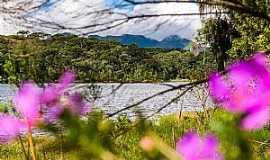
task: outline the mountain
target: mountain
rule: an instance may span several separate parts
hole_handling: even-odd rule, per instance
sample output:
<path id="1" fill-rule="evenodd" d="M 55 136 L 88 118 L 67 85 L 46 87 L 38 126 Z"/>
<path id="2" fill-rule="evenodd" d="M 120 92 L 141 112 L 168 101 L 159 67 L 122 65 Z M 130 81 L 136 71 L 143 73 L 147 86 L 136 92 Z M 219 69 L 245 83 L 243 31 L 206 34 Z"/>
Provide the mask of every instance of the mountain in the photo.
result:
<path id="1" fill-rule="evenodd" d="M 185 48 L 191 41 L 187 39 L 183 38 L 180 37 L 176 35 L 172 35 L 167 37 L 160 41 L 154 39 L 148 38 L 142 35 L 137 35 L 123 34 L 125 35 L 117 36 L 104 36 L 104 37 L 96 35 L 90 35 L 90 36 L 103 40 L 111 40 L 119 42 L 126 45 L 135 44 L 139 46 L 141 48 L 162 48 L 166 49 L 181 48 Z"/>
<path id="2" fill-rule="evenodd" d="M 159 48 L 183 48 L 187 47 L 187 46 L 191 41 L 187 39 L 182 38 L 176 35 L 172 35 L 170 36 L 165 38 L 157 45 L 161 47 Z"/>

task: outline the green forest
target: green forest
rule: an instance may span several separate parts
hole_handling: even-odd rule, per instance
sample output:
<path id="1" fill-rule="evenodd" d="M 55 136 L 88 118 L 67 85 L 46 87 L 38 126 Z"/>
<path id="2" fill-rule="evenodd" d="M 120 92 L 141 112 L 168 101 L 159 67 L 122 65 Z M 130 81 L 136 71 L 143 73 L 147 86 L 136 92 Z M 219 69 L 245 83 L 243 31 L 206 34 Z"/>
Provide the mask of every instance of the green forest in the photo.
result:
<path id="1" fill-rule="evenodd" d="M 65 70 L 74 70 L 77 74 L 77 78 L 78 82 L 142 82 L 140 81 L 151 82 L 168 81 L 178 79 L 199 79 L 207 76 L 207 73 L 215 67 L 213 64 L 213 58 L 204 55 L 194 56 L 190 51 L 184 50 L 172 50 L 153 48 L 139 48 L 135 45 L 123 45 L 117 42 L 106 40 L 101 40 L 91 37 L 82 37 L 74 35 L 57 34 L 53 35 L 42 33 L 29 33 L 21 31 L 15 35 L 7 36 L 0 36 L 0 66 L 1 64 L 0 74 L 2 83 L 20 83 L 21 81 L 30 79 L 41 84 L 41 83 L 54 81 Z"/>

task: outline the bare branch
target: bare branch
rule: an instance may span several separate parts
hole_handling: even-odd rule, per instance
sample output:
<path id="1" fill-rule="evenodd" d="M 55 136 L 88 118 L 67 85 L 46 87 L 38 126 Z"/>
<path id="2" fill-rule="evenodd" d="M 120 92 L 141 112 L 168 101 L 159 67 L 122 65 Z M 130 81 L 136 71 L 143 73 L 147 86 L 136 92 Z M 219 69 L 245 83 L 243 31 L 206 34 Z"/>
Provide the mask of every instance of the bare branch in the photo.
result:
<path id="1" fill-rule="evenodd" d="M 164 17 L 170 17 L 193 16 L 199 16 L 212 14 L 216 14 L 215 10 L 213 11 L 209 10 L 201 11 L 206 8 L 219 7 L 223 10 L 221 14 L 226 14 L 231 10 L 238 13 L 247 14 L 256 17 L 262 18 L 270 21 L 270 15 L 257 9 L 244 4 L 242 1 L 234 0 L 200 0 L 196 1 L 184 0 L 147 0 L 143 1 L 131 0 L 122 0 L 126 3 L 118 3 L 112 8 L 107 8 L 96 10 L 91 9 L 92 6 L 86 3 L 80 2 L 83 7 L 87 7 L 89 9 L 82 13 L 80 11 L 75 15 L 71 17 L 71 21 L 76 21 L 77 19 L 84 18 L 88 16 L 92 15 L 96 17 L 101 16 L 117 16 L 121 18 L 116 18 L 100 23 L 90 19 L 89 24 L 73 27 L 63 23 L 61 24 L 55 21 L 42 19 L 32 15 L 33 14 L 39 14 L 39 11 L 49 6 L 58 4 L 64 0 L 57 0 L 52 2 L 48 0 L 41 0 L 37 1 L 31 0 L 27 0 L 18 2 L 15 0 L 2 0 L 0 8 L 0 13 L 6 14 L 8 18 L 11 17 L 20 21 L 23 26 L 27 28 L 36 28 L 41 27 L 47 29 L 51 29 L 55 31 L 64 30 L 70 30 L 75 31 L 84 35 L 92 33 L 100 32 L 112 29 L 120 26 L 132 20 L 143 20 L 151 18 Z M 168 4 L 170 3 L 175 3 L 182 4 L 186 3 L 193 4 L 198 4 L 201 8 L 200 12 L 196 13 L 179 13 L 171 14 L 167 13 L 161 14 L 142 14 L 138 13 L 135 15 L 117 11 L 116 8 L 123 8 L 127 7 L 131 5 L 147 5 L 152 4 L 153 6 L 157 4 Z M 166 23 L 166 21 L 157 24 L 156 30 Z M 14 5 L 6 5 L 12 3 Z"/>
<path id="2" fill-rule="evenodd" d="M 255 8 L 245 5 L 239 1 L 223 0 L 219 1 L 215 0 L 208 1 L 202 0 L 197 1 L 183 0 L 159 0 L 143 1 L 125 0 L 123 0 L 134 5 L 143 5 L 150 4 L 175 3 L 192 3 L 210 7 L 217 6 L 225 8 L 244 14 L 248 14 L 255 17 L 262 18 L 266 20 L 270 21 L 270 15 L 267 13 L 259 11 Z"/>
<path id="3" fill-rule="evenodd" d="M 172 99 L 167 103 L 161 107 L 155 112 L 147 117 L 145 118 L 147 119 L 152 117 L 156 114 L 160 112 L 167 107 L 173 103 L 179 100 L 179 98 L 180 98 L 185 95 L 188 91 L 192 89 L 194 86 L 189 86 L 191 87 L 186 88 L 182 93 Z"/>
<path id="4" fill-rule="evenodd" d="M 175 90 L 181 89 L 187 87 L 194 86 L 204 83 L 208 82 L 207 81 L 207 79 L 202 80 L 198 81 L 185 84 L 181 84 L 177 86 L 173 86 L 169 89 L 159 92 L 153 95 L 146 98 L 126 107 L 115 112 L 108 115 L 108 117 L 112 117 L 126 110 L 130 109 L 139 105 L 146 101 L 147 101 L 157 96 L 162 95 L 166 93 L 171 92 Z"/>

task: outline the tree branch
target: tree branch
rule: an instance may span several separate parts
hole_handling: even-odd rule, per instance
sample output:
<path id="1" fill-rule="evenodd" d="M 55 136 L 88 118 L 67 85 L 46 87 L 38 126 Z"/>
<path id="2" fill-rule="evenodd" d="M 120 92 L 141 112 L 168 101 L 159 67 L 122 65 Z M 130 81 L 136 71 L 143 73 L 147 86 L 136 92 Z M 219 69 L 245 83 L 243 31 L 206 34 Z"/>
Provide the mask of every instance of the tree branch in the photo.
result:
<path id="1" fill-rule="evenodd" d="M 188 91 L 192 89 L 194 86 L 189 86 L 191 87 L 186 88 L 182 93 L 172 99 L 167 103 L 161 107 L 155 112 L 149 116 L 148 115 L 146 119 L 153 117 L 154 115 L 160 112 L 167 107 L 178 100 L 180 100 L 178 99 L 185 95 Z"/>
<path id="2" fill-rule="evenodd" d="M 174 86 L 169 89 L 159 92 L 153 95 L 143 99 L 144 100 L 141 100 L 133 104 L 119 110 L 115 112 L 108 115 L 108 117 L 112 117 L 126 110 L 130 109 L 139 105 L 146 101 L 147 101 L 154 98 L 154 97 L 165 94 L 166 93 L 171 92 L 178 89 L 182 89 L 183 88 L 192 86 L 193 87 L 200 84 L 208 82 L 207 81 L 207 79 L 202 80 L 198 81 L 185 84 L 181 84 L 177 86 Z"/>
<path id="3" fill-rule="evenodd" d="M 143 1 L 125 0 L 123 0 L 131 4 L 136 5 L 156 4 L 169 3 L 190 3 L 202 5 L 211 7 L 212 6 L 217 6 L 222 7 L 244 14 L 248 14 L 255 17 L 262 18 L 266 20 L 270 21 L 270 15 L 267 13 L 259 11 L 255 8 L 245 5 L 239 1 L 235 1 L 223 0 L 219 1 L 215 0 L 210 1 L 198 0 L 200 1 L 181 0 L 157 0 Z"/>

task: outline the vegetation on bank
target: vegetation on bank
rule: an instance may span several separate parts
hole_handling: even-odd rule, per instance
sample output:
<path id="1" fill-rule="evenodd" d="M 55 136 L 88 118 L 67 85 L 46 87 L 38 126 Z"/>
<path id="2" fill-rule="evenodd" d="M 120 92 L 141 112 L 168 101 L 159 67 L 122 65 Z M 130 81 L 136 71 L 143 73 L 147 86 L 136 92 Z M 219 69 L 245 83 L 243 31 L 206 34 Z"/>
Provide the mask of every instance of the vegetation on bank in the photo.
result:
<path id="1" fill-rule="evenodd" d="M 146 81 L 150 82 L 165 81 L 176 79 L 198 79 L 205 78 L 210 70 L 215 69 L 215 64 L 211 55 L 203 54 L 195 57 L 191 52 L 184 50 L 170 50 L 154 48 L 139 48 L 135 45 L 123 45 L 117 42 L 105 40 L 99 40 L 93 37 L 81 37 L 74 35 L 70 35 L 60 34 L 52 35 L 41 33 L 30 33 L 20 32 L 16 35 L 6 36 L 0 36 L 0 82 L 5 83 L 14 83 L 18 84 L 23 80 L 32 80 L 40 84 L 47 82 L 54 82 L 60 74 L 65 70 L 70 69 L 77 72 L 77 82 L 139 82 Z"/>

